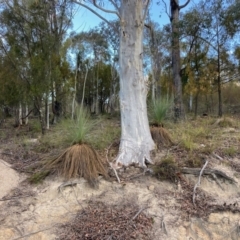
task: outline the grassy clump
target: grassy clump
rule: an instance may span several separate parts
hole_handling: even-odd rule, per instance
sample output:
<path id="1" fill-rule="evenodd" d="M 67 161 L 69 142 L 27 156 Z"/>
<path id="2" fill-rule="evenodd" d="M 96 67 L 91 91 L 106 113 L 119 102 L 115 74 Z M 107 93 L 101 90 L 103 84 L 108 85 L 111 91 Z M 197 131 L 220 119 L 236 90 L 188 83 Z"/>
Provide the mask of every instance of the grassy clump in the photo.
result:
<path id="1" fill-rule="evenodd" d="M 237 153 L 238 151 L 235 147 L 231 146 L 229 147 L 224 149 L 223 152 L 224 154 L 230 157 L 234 157 Z"/>
<path id="2" fill-rule="evenodd" d="M 92 132 L 92 133 L 87 136 L 87 140 L 95 149 L 102 150 L 108 148 L 112 143 L 115 139 L 120 139 L 121 134 L 121 130 L 120 125 L 115 124 L 111 124 L 111 121 L 108 120 L 103 123 L 103 124 L 93 131 Z"/>
<path id="3" fill-rule="evenodd" d="M 184 162 L 184 167 L 197 168 L 198 168 L 202 167 L 203 163 L 203 160 L 196 154 L 189 154 Z"/>
<path id="4" fill-rule="evenodd" d="M 34 173 L 29 179 L 29 182 L 33 184 L 37 184 L 42 182 L 44 178 L 45 179 L 50 173 L 50 171 L 42 171 Z"/>
<path id="5" fill-rule="evenodd" d="M 64 132 L 64 136 L 62 136 L 66 142 L 71 143 L 69 144 L 81 143 L 85 142 L 87 140 L 87 136 L 91 131 L 97 123 L 97 121 L 96 120 L 92 120 L 88 111 L 82 107 L 79 107 L 79 108 L 76 113 L 75 119 L 68 119 L 62 120 L 58 127 L 59 130 L 63 129 Z"/>
<path id="6" fill-rule="evenodd" d="M 175 182 L 176 176 L 176 172 L 177 174 L 178 169 L 177 165 L 172 156 L 168 156 L 164 158 L 163 158 L 160 163 L 157 164 L 152 166 L 151 167 L 153 171 L 153 174 L 160 180 L 169 180 L 173 182 Z"/>
<path id="7" fill-rule="evenodd" d="M 162 98 L 158 98 L 152 101 L 149 108 L 149 116 L 150 122 L 152 122 L 154 124 L 162 125 L 164 120 L 166 119 L 167 115 L 168 112 L 171 106 L 171 99 L 169 99 L 165 97 L 160 97 Z"/>
<path id="8" fill-rule="evenodd" d="M 234 127 L 234 123 L 233 119 L 232 119 L 228 117 L 222 117 L 224 118 L 220 118 L 215 121 L 213 125 L 218 126 L 223 128 L 230 127 Z"/>

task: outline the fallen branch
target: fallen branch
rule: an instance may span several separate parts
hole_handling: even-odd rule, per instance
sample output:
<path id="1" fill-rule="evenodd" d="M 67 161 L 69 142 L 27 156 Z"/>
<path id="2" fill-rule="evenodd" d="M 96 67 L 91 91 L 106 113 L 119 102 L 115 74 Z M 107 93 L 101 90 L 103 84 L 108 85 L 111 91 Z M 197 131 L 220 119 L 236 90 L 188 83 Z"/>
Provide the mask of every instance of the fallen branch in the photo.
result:
<path id="1" fill-rule="evenodd" d="M 222 161 L 223 159 L 224 161 L 224 159 L 215 153 L 212 154 L 218 159 Z"/>
<path id="2" fill-rule="evenodd" d="M 211 174 L 213 178 L 221 189 L 224 190 L 224 189 L 221 185 L 216 175 L 216 174 L 213 173 Z"/>
<path id="3" fill-rule="evenodd" d="M 199 176 L 198 181 L 194 187 L 193 194 L 193 202 L 194 206 L 196 206 L 195 202 L 195 198 L 196 192 L 197 187 L 199 187 L 201 182 L 201 177 L 203 173 L 203 172 L 206 167 L 208 163 L 208 160 L 207 160 L 201 170 Z"/>
<path id="4" fill-rule="evenodd" d="M 41 232 L 46 231 L 52 228 L 56 227 L 57 224 L 55 224 L 52 226 L 47 228 L 34 232 L 30 233 L 20 237 L 15 238 L 12 240 L 15 240 L 24 239 L 22 238 L 26 239 L 26 237 L 29 237 L 33 235 L 37 234 Z"/>
<path id="5" fill-rule="evenodd" d="M 210 175 L 214 174 L 219 177 L 221 177 L 231 182 L 236 183 L 237 183 L 233 178 L 228 176 L 228 175 L 221 171 L 216 169 L 211 169 L 207 168 L 209 169 L 205 169 L 203 175 Z M 181 173 L 186 174 L 188 174 L 199 175 L 199 174 L 201 171 L 201 169 L 199 168 L 184 168 L 180 169 Z"/>
<path id="6" fill-rule="evenodd" d="M 62 194 L 62 189 L 68 186 L 71 186 L 72 187 L 77 185 L 77 182 L 74 182 L 71 181 L 64 183 L 59 186 L 58 188 L 58 192 L 61 192 Z"/>
<path id="7" fill-rule="evenodd" d="M 113 144 L 112 142 L 108 148 L 107 147 L 106 155 L 106 159 L 109 165 L 113 170 L 118 181 L 119 184 L 121 181 L 119 177 L 118 176 L 117 172 L 115 168 L 111 162 L 109 162 L 108 155 L 108 153 L 110 149 Z"/>
<path id="8" fill-rule="evenodd" d="M 134 216 L 131 220 L 131 221 L 135 220 L 140 213 L 146 209 L 150 207 L 144 207 L 140 209 Z"/>
<path id="9" fill-rule="evenodd" d="M 32 195 L 25 195 L 23 196 L 15 196 L 8 198 L 4 198 L 0 199 L 0 201 L 9 201 L 15 199 L 28 197 L 32 197 Z"/>

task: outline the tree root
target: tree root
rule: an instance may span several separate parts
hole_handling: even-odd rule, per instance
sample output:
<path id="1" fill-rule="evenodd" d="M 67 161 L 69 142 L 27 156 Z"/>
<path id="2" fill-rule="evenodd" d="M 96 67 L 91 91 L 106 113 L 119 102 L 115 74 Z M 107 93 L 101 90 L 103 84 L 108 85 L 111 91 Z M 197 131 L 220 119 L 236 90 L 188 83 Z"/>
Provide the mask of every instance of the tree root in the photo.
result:
<path id="1" fill-rule="evenodd" d="M 203 167 L 200 171 L 199 177 L 198 181 L 194 187 L 193 196 L 193 198 L 192 198 L 194 206 L 196 206 L 195 202 L 195 198 L 196 192 L 197 187 L 199 187 L 201 182 L 201 177 L 204 171 L 204 170 L 206 167 L 208 163 L 208 161 L 206 161 Z"/>
<path id="2" fill-rule="evenodd" d="M 212 176 L 213 174 L 217 176 L 227 180 L 231 182 L 236 184 L 237 182 L 236 180 L 231 177 L 228 176 L 228 175 L 221 171 L 216 169 L 210 169 L 208 168 L 207 170 L 206 168 L 202 174 L 203 175 L 208 175 Z M 180 169 L 180 172 L 184 174 L 188 174 L 199 175 L 201 171 L 201 168 L 184 168 Z"/>

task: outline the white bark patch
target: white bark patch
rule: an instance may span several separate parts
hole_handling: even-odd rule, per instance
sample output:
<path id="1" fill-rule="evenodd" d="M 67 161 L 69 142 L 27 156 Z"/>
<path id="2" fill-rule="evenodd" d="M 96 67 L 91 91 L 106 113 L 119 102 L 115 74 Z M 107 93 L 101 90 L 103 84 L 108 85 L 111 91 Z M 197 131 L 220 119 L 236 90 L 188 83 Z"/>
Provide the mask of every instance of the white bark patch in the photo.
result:
<path id="1" fill-rule="evenodd" d="M 150 151 L 154 149 L 155 146 L 150 133 L 149 125 L 147 115 L 147 108 L 146 101 L 148 88 L 144 79 L 143 70 L 142 54 L 143 52 L 143 28 L 144 26 L 142 21 L 143 17 L 143 5 L 142 1 L 136 0 L 127 1 L 123 0 L 121 8 L 121 26 L 120 49 L 119 55 L 120 69 L 120 97 L 121 119 L 121 126 L 122 130 L 121 141 L 119 152 L 116 162 L 124 165 L 128 165 L 132 163 L 136 163 L 145 168 L 145 160 L 150 161 Z"/>

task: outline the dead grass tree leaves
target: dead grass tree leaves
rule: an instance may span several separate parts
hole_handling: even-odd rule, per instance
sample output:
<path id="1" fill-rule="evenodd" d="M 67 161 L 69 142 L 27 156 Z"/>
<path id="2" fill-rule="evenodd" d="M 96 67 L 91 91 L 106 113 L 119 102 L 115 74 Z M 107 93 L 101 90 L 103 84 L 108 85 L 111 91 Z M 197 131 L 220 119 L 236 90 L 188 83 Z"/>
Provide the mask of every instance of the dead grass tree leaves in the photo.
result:
<path id="1" fill-rule="evenodd" d="M 120 240 L 126 240 L 135 239 L 150 240 L 150 232 L 153 223 L 152 219 L 144 214 L 142 208 L 139 212 L 138 209 L 139 207 L 134 204 L 128 203 L 127 205 L 126 203 L 117 205 L 107 205 L 102 202 L 95 202 L 93 201 L 89 203 L 88 207 L 79 211 L 74 220 L 72 222 L 62 225 L 58 239 L 59 240 L 72 240 L 76 239 L 89 240 L 101 240 L 105 239 Z"/>
<path id="2" fill-rule="evenodd" d="M 47 162 L 45 168 L 46 170 L 50 170 L 52 173 L 56 173 L 61 176 L 67 179 L 73 178 L 77 178 L 82 177 L 88 181 L 91 186 L 96 187 L 98 182 L 98 176 L 101 175 L 108 178 L 107 171 L 101 159 L 96 151 L 90 146 L 86 144 L 76 144 L 66 149 L 60 156 L 59 156 Z"/>
<path id="3" fill-rule="evenodd" d="M 163 127 L 151 127 L 150 129 L 152 137 L 154 141 L 158 148 L 160 148 L 162 146 L 172 146 L 174 144 L 170 136 L 170 135 L 167 130 Z"/>

